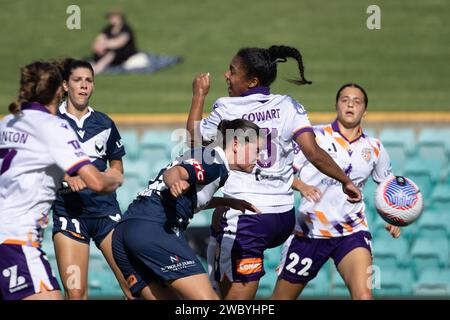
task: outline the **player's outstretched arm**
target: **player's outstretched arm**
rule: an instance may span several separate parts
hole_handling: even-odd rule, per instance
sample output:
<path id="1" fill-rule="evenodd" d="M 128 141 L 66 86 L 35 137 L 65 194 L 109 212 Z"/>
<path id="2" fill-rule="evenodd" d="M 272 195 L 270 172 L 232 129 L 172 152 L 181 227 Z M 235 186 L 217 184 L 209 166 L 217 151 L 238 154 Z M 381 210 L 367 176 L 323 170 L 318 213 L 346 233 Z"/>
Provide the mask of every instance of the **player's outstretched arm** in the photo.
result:
<path id="1" fill-rule="evenodd" d="M 118 170 L 114 168 L 109 169 L 103 173 L 97 170 L 94 165 L 89 164 L 82 167 L 77 172 L 80 177 L 87 186 L 91 190 L 98 193 L 110 193 L 114 191 L 122 184 L 123 180 L 123 174 Z"/>
<path id="2" fill-rule="evenodd" d="M 341 182 L 343 186 L 343 190 L 348 196 L 348 201 L 353 202 L 357 202 L 361 201 L 362 197 L 360 190 L 356 187 L 350 179 L 334 161 L 326 152 L 317 145 L 313 132 L 304 132 L 297 137 L 296 141 L 307 159 L 309 161 L 320 171 L 325 174 Z"/>

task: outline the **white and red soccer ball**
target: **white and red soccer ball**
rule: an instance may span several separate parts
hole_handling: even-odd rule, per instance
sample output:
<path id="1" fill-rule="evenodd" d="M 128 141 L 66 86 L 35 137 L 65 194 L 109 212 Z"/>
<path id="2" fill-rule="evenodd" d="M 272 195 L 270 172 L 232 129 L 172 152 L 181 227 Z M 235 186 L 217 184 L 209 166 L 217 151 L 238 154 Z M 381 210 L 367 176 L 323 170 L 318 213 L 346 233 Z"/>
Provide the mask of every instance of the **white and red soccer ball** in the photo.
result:
<path id="1" fill-rule="evenodd" d="M 387 222 L 392 225 L 399 226 L 407 226 L 416 220 L 421 214 L 423 210 L 423 197 L 421 192 L 417 185 L 410 179 L 400 176 L 393 176 L 386 179 L 379 184 L 375 192 L 375 207 L 379 215 Z"/>

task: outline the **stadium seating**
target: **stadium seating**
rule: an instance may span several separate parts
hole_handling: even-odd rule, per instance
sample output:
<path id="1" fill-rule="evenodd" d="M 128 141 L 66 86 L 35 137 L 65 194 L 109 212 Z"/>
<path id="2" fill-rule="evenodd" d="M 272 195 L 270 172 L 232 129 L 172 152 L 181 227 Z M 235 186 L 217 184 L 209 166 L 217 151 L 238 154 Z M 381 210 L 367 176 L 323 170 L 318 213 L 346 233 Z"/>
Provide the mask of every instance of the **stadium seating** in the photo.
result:
<path id="1" fill-rule="evenodd" d="M 401 237 L 396 239 L 392 238 L 374 238 L 372 242 L 373 244 L 374 265 L 378 265 L 382 269 L 395 269 L 398 267 L 408 267 L 409 257 L 409 246 L 408 242 L 405 238 Z"/>
<path id="2" fill-rule="evenodd" d="M 449 139 L 450 135 L 450 129 L 436 128 L 424 128 L 420 133 L 418 137 L 418 152 L 419 156 L 423 159 L 429 159 L 429 158 L 438 160 L 442 165 L 446 165 L 448 163 L 450 152 L 450 143 Z"/>
<path id="3" fill-rule="evenodd" d="M 426 268 L 421 274 L 418 280 L 413 287 L 413 291 L 414 295 L 423 296 L 435 296 L 450 295 L 450 269 L 443 269 L 443 270 L 431 268 Z"/>
<path id="4" fill-rule="evenodd" d="M 169 163 L 171 158 L 172 141 L 171 138 L 171 131 L 158 131 L 148 130 L 144 132 L 140 142 L 141 154 L 141 159 L 145 159 L 149 163 L 154 163 L 163 160 L 167 163 Z"/>
<path id="5" fill-rule="evenodd" d="M 280 262 L 282 246 L 278 246 L 278 247 L 267 249 L 264 253 L 264 265 L 268 267 L 273 269 L 277 268 Z"/>
<path id="6" fill-rule="evenodd" d="M 330 289 L 330 275 L 329 277 L 330 262 L 327 262 L 321 269 L 315 278 L 309 282 L 301 294 L 301 297 L 311 297 L 328 296 Z"/>
<path id="7" fill-rule="evenodd" d="M 413 244 L 410 251 L 411 259 L 411 265 L 415 273 L 416 277 L 420 276 L 421 272 L 427 268 L 432 268 L 439 269 L 448 267 L 449 253 L 449 246 L 447 238 L 430 239 L 428 238 L 418 238 Z"/>
<path id="8" fill-rule="evenodd" d="M 441 166 L 438 160 L 432 159 L 410 158 L 404 168 L 404 176 L 405 176 L 413 180 L 418 186 L 424 196 L 425 204 L 427 204 L 427 200 L 431 194 L 433 186 L 437 184 L 440 180 L 441 170 Z"/>
<path id="9" fill-rule="evenodd" d="M 257 293 L 257 298 L 270 298 L 271 296 L 277 280 L 277 275 L 275 269 L 276 268 L 266 268 L 266 274 L 260 279 L 259 286 Z"/>
<path id="10" fill-rule="evenodd" d="M 126 156 L 129 158 L 134 160 L 139 158 L 139 153 L 140 149 L 138 135 L 136 131 L 132 130 L 128 130 L 124 131 L 121 131 L 120 133 L 122 140 L 123 145 L 125 146 L 126 152 Z"/>
<path id="11" fill-rule="evenodd" d="M 416 239 L 420 238 L 433 239 L 441 239 L 447 237 L 447 228 L 448 222 L 447 224 L 448 217 L 445 217 L 438 213 L 434 214 L 427 214 L 431 211 L 428 211 L 419 218 L 418 221 L 411 226 L 414 230 Z"/>
<path id="12" fill-rule="evenodd" d="M 385 128 L 380 133 L 380 139 L 388 152 L 391 158 L 395 159 L 396 167 L 394 167 L 394 171 L 397 174 L 402 174 L 402 169 L 409 158 L 414 155 L 415 151 L 415 133 L 413 129 Z"/>
<path id="13" fill-rule="evenodd" d="M 373 294 L 375 297 L 382 296 L 403 296 L 410 295 L 412 291 L 413 275 L 410 269 L 401 269 L 397 268 L 391 269 L 386 269 L 380 268 L 380 274 L 373 274 Z M 379 276 L 379 279 L 376 278 Z"/>
<path id="14" fill-rule="evenodd" d="M 450 211 L 450 184 L 440 184 L 436 186 L 435 186 L 431 194 L 431 197 L 430 206 L 435 209 L 440 211 L 449 213 Z"/>
<path id="15" fill-rule="evenodd" d="M 348 289 L 346 286 L 344 281 L 341 276 L 337 271 L 335 268 L 334 268 L 330 278 L 331 279 L 330 292 L 331 295 L 337 297 L 346 298 L 350 298 L 350 294 Z"/>

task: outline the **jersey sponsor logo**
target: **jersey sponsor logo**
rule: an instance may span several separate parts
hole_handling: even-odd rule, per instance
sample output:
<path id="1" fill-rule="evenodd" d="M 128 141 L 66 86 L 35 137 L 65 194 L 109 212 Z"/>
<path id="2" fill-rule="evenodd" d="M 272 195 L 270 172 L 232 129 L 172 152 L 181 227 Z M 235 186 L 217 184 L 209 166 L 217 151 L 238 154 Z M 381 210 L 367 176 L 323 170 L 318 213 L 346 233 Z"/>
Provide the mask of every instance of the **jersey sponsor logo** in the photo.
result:
<path id="1" fill-rule="evenodd" d="M 361 152 L 361 155 L 364 160 L 368 163 L 369 163 L 372 157 L 371 149 L 369 148 L 363 148 Z"/>
<path id="2" fill-rule="evenodd" d="M 237 273 L 247 275 L 251 274 L 258 273 L 262 271 L 262 259 L 260 258 L 246 258 L 238 260 L 237 261 Z"/>
<path id="3" fill-rule="evenodd" d="M 123 147 L 123 143 L 121 139 L 117 141 L 116 140 L 116 145 L 118 148 L 122 148 Z"/>
<path id="4" fill-rule="evenodd" d="M 204 170 L 200 162 L 197 160 L 193 158 L 191 159 L 186 160 L 186 162 L 190 164 L 194 167 L 195 171 L 195 174 L 198 182 L 203 182 L 204 180 Z"/>
<path id="5" fill-rule="evenodd" d="M 119 222 L 121 220 L 121 216 L 118 212 L 115 216 L 111 215 L 109 215 L 109 218 L 114 221 L 117 222 Z"/>
<path id="6" fill-rule="evenodd" d="M 2 275 L 6 278 L 9 278 L 9 293 L 13 293 L 26 288 L 28 287 L 25 277 L 21 276 L 18 275 L 18 268 L 17 264 L 7 268 L 2 271 Z"/>
<path id="7" fill-rule="evenodd" d="M 176 256 L 169 256 L 171 263 L 172 264 L 161 267 L 161 270 L 163 273 L 173 271 L 177 271 L 191 267 L 192 267 L 196 265 L 196 261 L 192 260 L 185 261 L 181 261 L 179 257 L 175 255 Z"/>

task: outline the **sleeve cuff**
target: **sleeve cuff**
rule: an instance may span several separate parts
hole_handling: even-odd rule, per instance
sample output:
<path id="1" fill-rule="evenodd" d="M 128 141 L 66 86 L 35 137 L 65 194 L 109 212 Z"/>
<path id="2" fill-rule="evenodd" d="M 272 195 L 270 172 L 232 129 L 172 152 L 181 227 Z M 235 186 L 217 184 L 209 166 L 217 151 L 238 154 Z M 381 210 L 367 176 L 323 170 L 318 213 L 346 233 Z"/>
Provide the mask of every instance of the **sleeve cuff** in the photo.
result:
<path id="1" fill-rule="evenodd" d="M 314 132 L 313 128 L 308 126 L 309 127 L 304 127 L 299 129 L 294 132 L 293 137 L 294 140 L 300 135 L 303 133 L 308 132 Z"/>
<path id="2" fill-rule="evenodd" d="M 75 175 L 76 172 L 82 167 L 89 164 L 92 164 L 90 160 L 81 160 L 70 167 L 66 172 L 71 176 Z"/>

